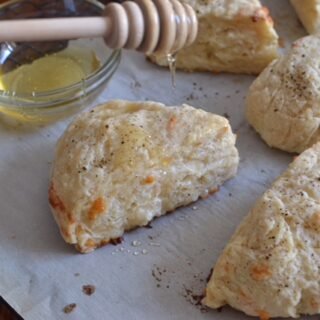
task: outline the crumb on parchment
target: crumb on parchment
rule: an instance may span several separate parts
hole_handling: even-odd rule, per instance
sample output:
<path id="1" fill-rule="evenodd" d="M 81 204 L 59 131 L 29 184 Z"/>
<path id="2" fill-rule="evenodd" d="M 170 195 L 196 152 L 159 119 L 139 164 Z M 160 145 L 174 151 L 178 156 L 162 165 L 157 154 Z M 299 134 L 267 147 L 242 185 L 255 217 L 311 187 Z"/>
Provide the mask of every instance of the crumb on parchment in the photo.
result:
<path id="1" fill-rule="evenodd" d="M 67 305 L 63 308 L 63 312 L 67 314 L 71 313 L 76 307 L 77 306 L 76 303 L 72 303 Z"/>
<path id="2" fill-rule="evenodd" d="M 96 288 L 95 287 L 94 285 L 83 285 L 82 288 L 82 292 L 87 295 L 90 296 L 95 293 Z"/>

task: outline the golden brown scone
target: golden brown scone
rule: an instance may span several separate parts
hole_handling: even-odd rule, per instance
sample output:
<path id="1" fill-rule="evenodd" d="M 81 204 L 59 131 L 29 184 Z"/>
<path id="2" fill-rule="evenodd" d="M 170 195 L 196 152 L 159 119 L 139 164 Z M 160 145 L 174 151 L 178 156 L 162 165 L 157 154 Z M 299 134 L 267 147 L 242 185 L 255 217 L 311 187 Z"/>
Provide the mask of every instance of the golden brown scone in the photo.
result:
<path id="1" fill-rule="evenodd" d="M 203 71 L 257 74 L 261 72 L 271 61 L 277 57 L 278 41 L 278 37 L 273 27 L 273 22 L 270 16 L 267 8 L 263 7 L 258 0 L 183 0 L 183 2 L 190 4 L 196 11 L 199 21 L 199 31 L 197 39 L 195 43 L 189 47 L 182 49 L 177 56 L 177 68 L 188 71 Z M 167 65 L 166 59 L 162 56 L 153 55 L 149 58 L 154 62 L 162 66 Z"/>
<path id="2" fill-rule="evenodd" d="M 319 62 L 320 42 L 320 36 L 316 35 L 303 38 L 295 42 L 292 48 L 288 54 L 273 62 L 266 68 L 250 87 L 246 102 L 246 115 L 249 122 L 268 145 L 285 151 L 300 153 L 320 140 L 320 133 L 319 129 L 320 121 L 320 66 Z"/>
<path id="3" fill-rule="evenodd" d="M 303 314 L 310 315 L 320 314 L 320 147 L 319 143 L 298 156 L 285 172 L 274 182 L 272 186 L 257 202 L 246 218 L 242 222 L 219 258 L 207 287 L 204 302 L 208 307 L 217 308 L 227 304 L 252 316 L 259 316 L 262 320 L 266 320 L 273 317 L 298 317 Z"/>
<path id="4" fill-rule="evenodd" d="M 304 26 L 308 32 L 308 33 L 312 34 L 316 33 L 320 31 L 320 1 L 318 0 L 291 0 L 291 2 L 296 12 Z"/>
<path id="5" fill-rule="evenodd" d="M 235 142 L 235 136 L 232 132 L 228 120 L 222 117 L 185 105 L 178 107 L 167 107 L 161 103 L 147 102 L 112 101 L 80 115 L 68 128 L 57 144 L 49 194 L 51 207 L 63 237 L 67 243 L 75 244 L 77 249 L 82 252 L 90 252 L 96 248 L 122 236 L 124 231 L 148 224 L 152 219 L 176 208 L 188 204 L 217 190 L 222 183 L 235 175 L 239 160 Z"/>

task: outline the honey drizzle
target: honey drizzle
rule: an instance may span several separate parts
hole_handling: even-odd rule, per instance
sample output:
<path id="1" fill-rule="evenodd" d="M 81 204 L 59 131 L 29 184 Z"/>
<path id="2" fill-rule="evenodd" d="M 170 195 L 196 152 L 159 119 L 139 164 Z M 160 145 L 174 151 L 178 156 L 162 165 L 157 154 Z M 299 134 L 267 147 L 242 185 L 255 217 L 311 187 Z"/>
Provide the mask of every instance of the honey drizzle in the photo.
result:
<path id="1" fill-rule="evenodd" d="M 171 75 L 171 79 L 172 87 L 175 88 L 176 88 L 176 57 L 177 53 L 168 53 L 166 56 L 166 57 L 168 64 Z"/>

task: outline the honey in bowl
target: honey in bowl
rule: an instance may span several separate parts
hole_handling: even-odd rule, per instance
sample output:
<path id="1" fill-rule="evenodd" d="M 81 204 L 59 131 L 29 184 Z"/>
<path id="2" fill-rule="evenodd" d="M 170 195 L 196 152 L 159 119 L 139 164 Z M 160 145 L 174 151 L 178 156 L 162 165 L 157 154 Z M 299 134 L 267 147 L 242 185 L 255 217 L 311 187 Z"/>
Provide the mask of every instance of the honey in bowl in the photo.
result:
<path id="1" fill-rule="evenodd" d="M 0 90 L 21 94 L 40 93 L 46 91 L 54 90 L 66 87 L 85 79 L 89 75 L 95 72 L 101 65 L 101 64 L 94 51 L 89 48 L 83 47 L 75 47 L 70 46 L 56 53 L 46 55 L 28 64 L 21 65 L 13 70 L 5 73 L 4 70 L 0 70 Z"/>
<path id="2" fill-rule="evenodd" d="M 33 125 L 50 123 L 69 116 L 93 104 L 98 95 L 103 91 L 117 69 L 121 58 L 121 51 L 108 48 L 101 37 L 80 39 L 76 37 L 71 40 L 13 42 L 15 41 L 0 42 L 0 122 L 7 120 L 11 123 L 17 121 Z M 0 12 L 1 20 L 40 18 L 102 16 L 103 6 L 99 1 L 84 0 L 60 1 L 38 0 L 13 0 L 0 5 Z"/>

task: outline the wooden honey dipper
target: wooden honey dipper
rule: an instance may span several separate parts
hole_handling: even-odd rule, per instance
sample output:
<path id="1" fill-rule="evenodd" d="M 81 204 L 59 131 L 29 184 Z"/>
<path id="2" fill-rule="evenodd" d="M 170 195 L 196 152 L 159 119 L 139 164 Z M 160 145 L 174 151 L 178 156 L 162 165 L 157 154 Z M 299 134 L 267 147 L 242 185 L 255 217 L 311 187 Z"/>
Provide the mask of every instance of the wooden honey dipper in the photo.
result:
<path id="1" fill-rule="evenodd" d="M 82 17 L 60 18 L 13 20 L 6 20 L 0 21 L 0 42 L 11 41 L 24 42 L 37 41 L 65 40 L 70 39 L 94 37 L 103 37 L 108 47 L 116 49 L 122 48 L 137 50 L 149 54 L 154 52 L 169 53 L 179 51 L 182 47 L 187 46 L 193 43 L 197 35 L 198 29 L 198 23 L 196 15 L 192 7 L 187 4 L 183 4 L 176 0 L 135 0 L 133 1 L 126 1 L 121 4 L 115 3 L 111 3 L 106 6 L 102 17 Z"/>

